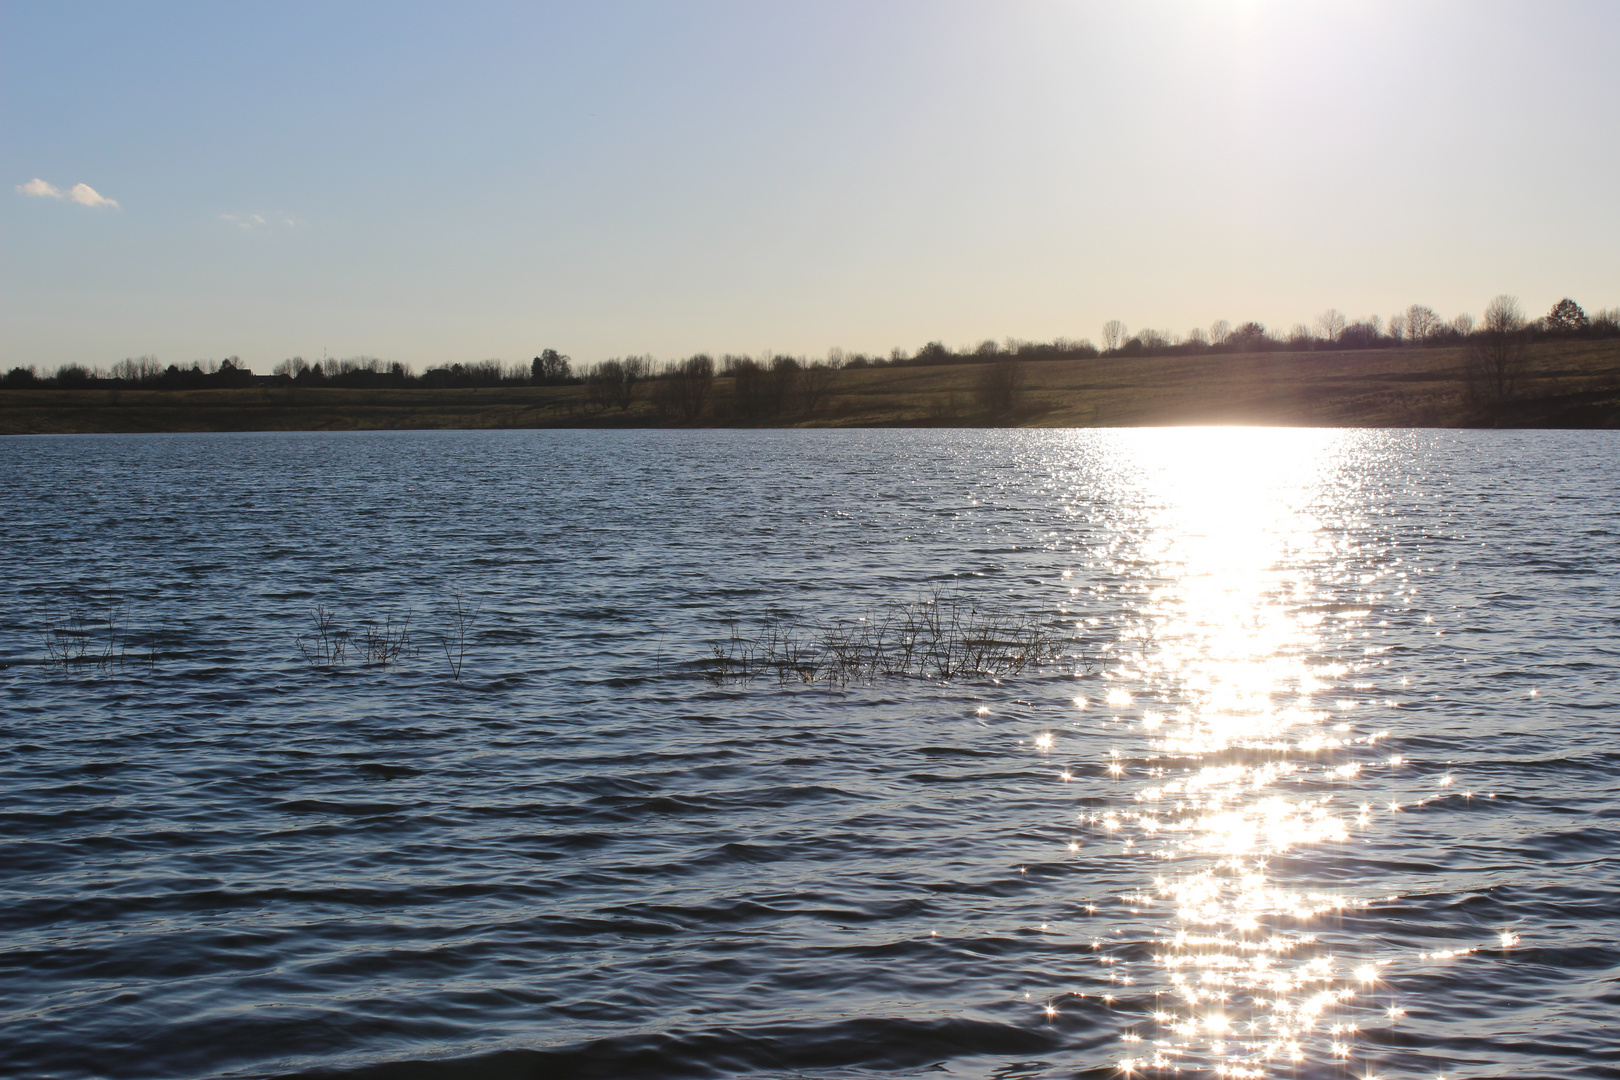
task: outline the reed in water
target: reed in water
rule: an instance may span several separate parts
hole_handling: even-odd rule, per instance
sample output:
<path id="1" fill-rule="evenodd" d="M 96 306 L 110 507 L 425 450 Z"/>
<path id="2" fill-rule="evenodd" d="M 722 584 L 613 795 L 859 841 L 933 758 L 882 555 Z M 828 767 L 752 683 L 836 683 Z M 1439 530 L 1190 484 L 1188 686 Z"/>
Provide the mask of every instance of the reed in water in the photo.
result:
<path id="1" fill-rule="evenodd" d="M 1031 666 L 1058 661 L 1073 638 L 1051 619 L 985 606 L 961 596 L 937 592 L 928 598 L 893 606 L 865 619 L 825 623 L 793 620 L 771 620 L 749 633 L 733 625 L 728 639 L 713 646 L 711 655 L 697 664 L 714 681 L 772 676 L 785 683 L 874 681 L 880 678 L 998 678 L 1016 674 Z"/>

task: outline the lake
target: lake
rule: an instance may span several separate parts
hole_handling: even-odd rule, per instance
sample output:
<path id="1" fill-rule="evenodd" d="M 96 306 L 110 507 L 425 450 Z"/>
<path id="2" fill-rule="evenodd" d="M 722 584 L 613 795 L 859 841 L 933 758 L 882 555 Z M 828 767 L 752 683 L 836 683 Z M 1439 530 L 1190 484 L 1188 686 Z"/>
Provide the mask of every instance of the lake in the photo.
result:
<path id="1" fill-rule="evenodd" d="M 0 442 L 0 1071 L 20 1077 L 1051 1077 L 1196 1074 L 1295 1077 L 1620 1077 L 1620 671 L 1620 443 L 1614 433 L 1229 429 L 1080 431 L 544 431 L 29 437 Z M 1037 628 L 1051 652 L 986 673 L 739 667 L 722 661 L 786 631 L 807 649 L 946 608 Z"/>

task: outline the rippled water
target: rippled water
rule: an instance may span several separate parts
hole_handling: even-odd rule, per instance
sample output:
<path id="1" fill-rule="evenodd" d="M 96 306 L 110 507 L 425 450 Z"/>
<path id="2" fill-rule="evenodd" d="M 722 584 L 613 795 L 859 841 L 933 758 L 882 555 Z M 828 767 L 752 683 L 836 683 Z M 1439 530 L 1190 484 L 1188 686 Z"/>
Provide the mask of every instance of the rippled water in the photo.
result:
<path id="1" fill-rule="evenodd" d="M 35 1077 L 402 1076 L 1089 1076 L 1201 1074 L 1294 1077 L 1620 1076 L 1617 643 L 1620 639 L 1620 447 L 1613 433 L 1441 433 L 1221 429 L 1096 432 L 521 432 L 62 437 L 0 441 L 0 1068 Z M 715 643 L 770 618 L 856 619 L 941 589 L 1062 624 L 1073 637 L 1067 660 L 1003 680 L 890 680 L 839 687 L 708 681 L 696 667 Z M 416 652 L 390 668 L 307 665 L 315 604 L 347 626 L 409 614 Z M 111 603 L 123 603 L 121 663 L 47 665 L 44 633 L 96 627 Z M 456 596 L 473 615 L 459 681 L 443 649 Z"/>

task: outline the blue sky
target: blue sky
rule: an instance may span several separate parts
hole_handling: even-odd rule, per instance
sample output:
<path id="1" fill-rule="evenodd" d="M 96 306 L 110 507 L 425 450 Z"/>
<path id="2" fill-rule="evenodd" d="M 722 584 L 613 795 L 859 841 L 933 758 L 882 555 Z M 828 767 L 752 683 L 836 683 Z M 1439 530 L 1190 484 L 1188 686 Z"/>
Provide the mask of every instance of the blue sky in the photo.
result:
<path id="1" fill-rule="evenodd" d="M 1285 328 L 1335 306 L 1355 318 L 1425 302 L 1448 318 L 1508 291 L 1538 313 L 1566 294 L 1590 308 L 1620 305 L 1619 3 L 965 3 L 296 4 L 14 4 L 0 6 L 1 365 L 106 364 L 148 352 L 169 363 L 237 354 L 261 372 L 288 356 L 373 354 L 415 365 L 494 358 L 521 362 L 549 345 L 587 362 L 619 354 L 914 349 L 930 339 L 1097 337 L 1104 319 L 1179 333 L 1221 317 Z"/>

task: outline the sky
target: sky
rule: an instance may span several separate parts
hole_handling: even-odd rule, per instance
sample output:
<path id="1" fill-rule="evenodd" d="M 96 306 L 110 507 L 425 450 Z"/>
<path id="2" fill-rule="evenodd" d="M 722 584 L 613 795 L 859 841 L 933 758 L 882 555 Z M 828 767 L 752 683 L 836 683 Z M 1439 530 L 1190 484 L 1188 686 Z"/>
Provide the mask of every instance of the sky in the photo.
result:
<path id="1" fill-rule="evenodd" d="M 928 341 L 1099 339 L 1106 319 L 1177 335 L 1222 318 L 1285 330 L 1331 307 L 1357 318 L 1426 303 L 1448 319 L 1510 292 L 1534 315 L 1569 295 L 1589 309 L 1620 306 L 1620 3 L 1194 0 L 1121 3 L 919 0 L 518 4 L 306 3 L 2 3 L 0 17 L 0 366 L 106 365 L 145 353 L 180 364 L 235 355 L 261 373 L 288 357 L 373 355 L 416 367 L 493 358 L 520 363 L 550 346 L 585 364 L 616 355 L 914 350 Z"/>

